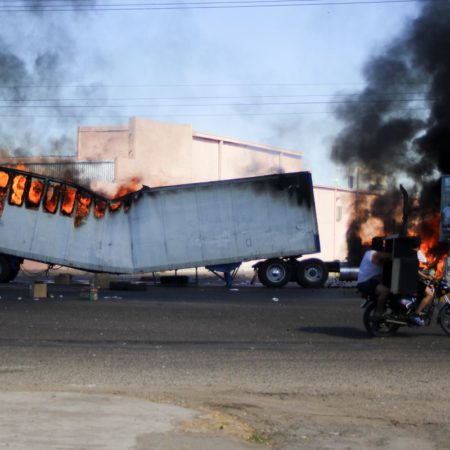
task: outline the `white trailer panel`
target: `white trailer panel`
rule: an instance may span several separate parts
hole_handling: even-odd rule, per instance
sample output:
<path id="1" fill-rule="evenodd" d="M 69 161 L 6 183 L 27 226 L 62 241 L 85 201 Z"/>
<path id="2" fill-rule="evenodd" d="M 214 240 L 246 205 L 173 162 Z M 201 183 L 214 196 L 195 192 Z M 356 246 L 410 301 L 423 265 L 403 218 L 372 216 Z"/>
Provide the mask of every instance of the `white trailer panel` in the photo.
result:
<path id="1" fill-rule="evenodd" d="M 62 199 L 59 200 L 58 210 L 53 214 L 46 212 L 46 188 L 53 179 L 8 168 L 0 168 L 0 205 L 2 213 L 0 217 L 0 252 L 29 259 L 94 271 L 117 273 L 131 273 L 169 270 L 279 257 L 295 256 L 316 253 L 320 250 L 311 176 L 306 172 L 300 172 L 212 182 L 156 188 L 145 188 L 121 198 L 121 209 L 115 212 L 107 211 L 104 217 L 98 218 L 94 215 L 94 201 L 103 201 L 112 206 L 113 202 L 74 184 L 60 182 L 63 191 L 67 185 L 78 190 L 78 195 L 73 214 L 67 215 L 61 213 Z M 22 206 L 14 205 L 10 198 L 17 188 L 13 182 L 18 175 L 27 178 Z M 41 180 L 44 188 L 38 205 L 29 204 L 31 180 Z M 76 211 L 82 194 L 92 199 L 89 214 L 80 221 Z M 2 183 L 2 174 L 8 175 L 8 181 Z"/>

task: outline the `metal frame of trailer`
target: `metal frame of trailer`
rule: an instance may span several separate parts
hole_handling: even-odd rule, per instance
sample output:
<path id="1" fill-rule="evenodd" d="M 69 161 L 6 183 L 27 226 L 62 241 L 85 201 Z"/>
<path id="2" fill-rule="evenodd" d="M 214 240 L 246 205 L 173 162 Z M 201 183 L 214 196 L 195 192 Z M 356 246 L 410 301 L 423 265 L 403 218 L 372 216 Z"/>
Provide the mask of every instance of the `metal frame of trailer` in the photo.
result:
<path id="1" fill-rule="evenodd" d="M 219 272 L 225 266 L 224 275 L 227 283 L 237 263 L 270 258 L 291 258 L 320 251 L 320 247 L 311 176 L 309 172 L 299 172 L 153 188 L 146 187 L 118 198 L 110 199 L 79 184 L 9 167 L 0 167 L 0 253 L 19 258 L 23 258 L 96 272 L 121 273 L 141 273 L 197 267 L 208 267 Z"/>

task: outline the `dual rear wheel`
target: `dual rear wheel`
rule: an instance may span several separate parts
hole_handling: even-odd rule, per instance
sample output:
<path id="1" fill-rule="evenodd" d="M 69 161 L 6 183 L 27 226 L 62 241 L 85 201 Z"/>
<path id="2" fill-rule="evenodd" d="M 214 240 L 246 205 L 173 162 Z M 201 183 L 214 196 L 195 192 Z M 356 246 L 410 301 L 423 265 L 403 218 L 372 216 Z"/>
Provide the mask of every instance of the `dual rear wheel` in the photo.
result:
<path id="1" fill-rule="evenodd" d="M 261 263 L 257 267 L 258 273 L 258 277 L 261 283 L 267 287 L 281 287 L 285 285 L 290 281 L 296 281 L 303 287 L 309 288 L 322 287 L 328 278 L 328 271 L 324 262 L 315 258 L 299 261 L 292 259 L 285 260 L 277 258 L 267 260 Z"/>

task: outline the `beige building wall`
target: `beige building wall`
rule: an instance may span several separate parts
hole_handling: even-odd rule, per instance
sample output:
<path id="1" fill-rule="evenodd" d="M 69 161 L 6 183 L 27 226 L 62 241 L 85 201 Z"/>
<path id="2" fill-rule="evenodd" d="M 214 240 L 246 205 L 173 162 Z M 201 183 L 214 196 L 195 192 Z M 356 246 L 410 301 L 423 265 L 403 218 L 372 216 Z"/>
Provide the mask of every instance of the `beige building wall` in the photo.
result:
<path id="1" fill-rule="evenodd" d="M 272 147 L 248 143 L 216 136 L 194 133 L 193 137 L 192 160 L 193 170 L 192 168 L 193 181 L 207 181 L 262 175 L 270 173 L 297 171 L 301 169 L 301 154 L 278 149 Z"/>
<path id="2" fill-rule="evenodd" d="M 326 260 L 345 260 L 347 253 L 346 233 L 353 214 L 355 195 L 355 191 L 322 186 L 315 186 L 314 189 L 318 221 L 320 241 L 322 251 L 318 256 Z"/>
<path id="3" fill-rule="evenodd" d="M 179 125 L 163 123 L 142 119 L 134 118 L 130 122 L 131 153 L 129 158 L 135 161 L 134 168 L 132 175 L 138 174 L 142 177 L 144 184 L 152 186 L 164 184 L 177 184 L 188 183 L 192 181 L 192 127 L 188 125 Z M 122 171 L 119 165 L 118 170 L 119 180 L 129 174 Z"/>
<path id="4" fill-rule="evenodd" d="M 130 141 L 129 136 L 130 132 L 128 126 L 101 126 L 99 127 L 81 127 L 78 129 L 77 144 L 77 159 L 82 160 L 111 160 L 119 157 L 130 158 Z"/>
<path id="5" fill-rule="evenodd" d="M 222 152 L 221 144 L 218 141 L 206 138 L 195 138 L 194 136 L 195 143 L 193 143 L 192 152 L 192 158 L 190 165 L 192 176 L 192 181 L 204 182 L 212 179 L 222 179 L 222 168 L 223 164 L 221 156 Z"/>
<path id="6" fill-rule="evenodd" d="M 132 117 L 128 126 L 116 127 L 80 127 L 78 131 L 78 144 L 77 157 L 81 160 L 116 160 L 116 180 L 120 183 L 125 182 L 132 177 L 138 176 L 142 179 L 142 183 L 151 186 L 178 184 L 261 175 L 281 171 L 285 172 L 301 170 L 302 153 L 283 150 L 274 147 L 246 142 L 208 134 L 195 132 L 190 125 L 179 125 Z"/>

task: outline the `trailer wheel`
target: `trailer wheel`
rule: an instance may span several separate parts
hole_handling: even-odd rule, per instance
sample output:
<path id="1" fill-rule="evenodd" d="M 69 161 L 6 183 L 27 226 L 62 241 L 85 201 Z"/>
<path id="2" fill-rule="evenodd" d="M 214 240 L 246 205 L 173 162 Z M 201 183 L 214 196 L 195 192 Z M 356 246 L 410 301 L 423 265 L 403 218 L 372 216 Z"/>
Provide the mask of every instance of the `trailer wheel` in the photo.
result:
<path id="1" fill-rule="evenodd" d="M 328 279 L 328 270 L 324 262 L 319 259 L 314 258 L 305 260 L 299 262 L 297 272 L 297 281 L 302 287 L 309 288 L 313 288 L 322 287 Z"/>
<path id="2" fill-rule="evenodd" d="M 10 281 L 11 279 L 11 270 L 10 265 L 8 259 L 4 257 L 6 256 L 0 255 L 0 283 L 6 283 Z"/>
<path id="3" fill-rule="evenodd" d="M 291 269 L 288 263 L 280 259 L 272 259 L 265 261 L 258 266 L 258 277 L 261 283 L 267 287 L 281 287 L 287 284 L 291 277 Z"/>

